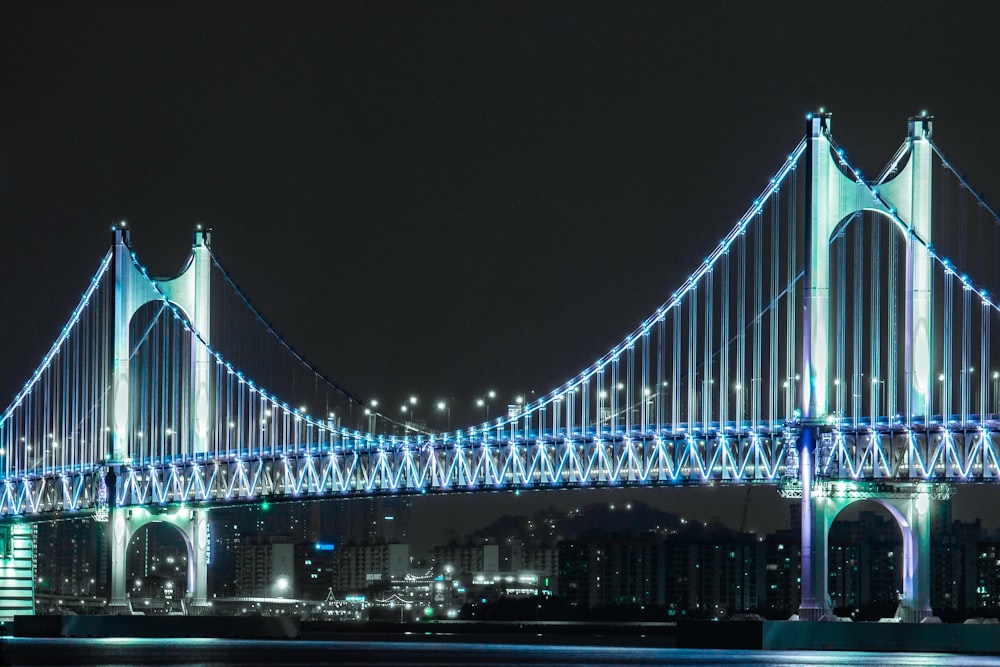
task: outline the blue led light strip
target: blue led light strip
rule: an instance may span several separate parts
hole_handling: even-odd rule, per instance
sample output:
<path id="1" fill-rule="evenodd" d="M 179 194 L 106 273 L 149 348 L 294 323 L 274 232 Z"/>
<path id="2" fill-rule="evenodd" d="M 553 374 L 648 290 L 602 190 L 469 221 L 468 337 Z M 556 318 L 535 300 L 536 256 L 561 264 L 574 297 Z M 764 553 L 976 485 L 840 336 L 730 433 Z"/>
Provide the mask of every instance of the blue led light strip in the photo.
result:
<path id="1" fill-rule="evenodd" d="M 149 283 L 161 301 L 167 305 L 174 316 L 182 325 L 208 352 L 215 359 L 217 363 L 224 366 L 229 374 L 235 375 L 247 384 L 251 390 L 256 392 L 272 404 L 272 409 L 281 411 L 295 416 L 323 431 L 339 433 L 345 436 L 349 436 L 349 430 L 345 428 L 339 429 L 332 429 L 328 424 L 314 420 L 309 415 L 301 413 L 298 409 L 290 408 L 277 397 L 266 390 L 250 378 L 245 377 L 243 373 L 233 367 L 231 363 L 225 360 L 218 351 L 211 347 L 179 308 L 168 299 L 155 280 L 151 278 L 146 267 L 139 262 L 136 253 L 132 252 L 130 256 L 134 265 Z"/>
<path id="2" fill-rule="evenodd" d="M 273 337 L 297 360 L 329 386 L 351 401 L 364 408 L 364 402 L 359 399 L 346 389 L 342 387 L 331 379 L 316 366 L 301 355 L 273 326 L 254 305 L 211 251 L 210 256 L 214 264 L 222 274 L 225 279 L 251 312 Z"/>
<path id="3" fill-rule="evenodd" d="M 481 423 L 478 429 L 496 429 L 512 425 L 571 392 L 605 368 L 644 335 L 672 309 L 679 306 L 683 297 L 696 287 L 704 276 L 711 271 L 718 260 L 727 253 L 730 247 L 745 230 L 766 203 L 777 191 L 787 175 L 794 170 L 799 159 L 807 147 L 807 140 L 803 138 L 761 194 L 739 220 L 730 232 L 678 290 L 633 332 L 580 375 L 554 390 L 547 396 L 525 405 L 523 412 L 516 417 Z"/>
<path id="4" fill-rule="evenodd" d="M 874 201 L 878 202 L 888 211 L 887 216 L 906 233 L 911 235 L 914 240 L 936 261 L 947 271 L 955 275 L 964 287 L 980 298 L 983 303 L 1000 313 L 1000 306 L 990 298 L 986 290 L 976 287 L 966 274 L 959 273 L 957 269 L 948 259 L 940 257 L 935 251 L 932 245 L 911 229 L 908 223 L 901 219 L 895 209 L 881 196 L 876 187 L 862 178 L 858 170 L 851 168 L 842 150 L 838 148 L 838 154 L 848 168 L 856 175 L 858 183 L 869 191 Z M 993 210 L 974 190 L 966 184 L 981 203 L 992 213 L 996 215 Z M 964 178 L 948 164 L 948 167 L 965 183 Z M 932 147 L 938 155 L 944 159 L 931 142 Z"/>
<path id="5" fill-rule="evenodd" d="M 984 195 L 972 187 L 965 175 L 956 169 L 952 164 L 933 142 L 929 140 L 927 141 L 936 155 L 941 159 L 943 163 L 973 195 L 977 200 L 993 217 L 995 221 L 1000 222 L 1000 214 L 985 199 Z"/>
<path id="6" fill-rule="evenodd" d="M 0 425 L 4 424 L 16 408 L 20 406 L 24 398 L 28 395 L 47 369 L 78 322 L 83 311 L 89 303 L 91 297 L 98 287 L 102 278 L 110 265 L 113 254 L 113 248 L 105 256 L 98 270 L 67 323 L 33 374 L 0 417 Z"/>

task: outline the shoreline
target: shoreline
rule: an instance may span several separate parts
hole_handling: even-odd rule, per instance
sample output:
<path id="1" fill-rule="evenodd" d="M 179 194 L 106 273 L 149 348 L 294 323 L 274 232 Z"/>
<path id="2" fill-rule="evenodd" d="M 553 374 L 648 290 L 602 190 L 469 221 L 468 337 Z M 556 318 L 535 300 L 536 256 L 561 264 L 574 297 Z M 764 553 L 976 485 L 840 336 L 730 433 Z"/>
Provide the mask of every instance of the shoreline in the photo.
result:
<path id="1" fill-rule="evenodd" d="M 536 621 L 435 621 L 405 624 L 369 622 L 300 621 L 285 617 L 231 617 L 209 616 L 167 617 L 115 616 L 53 616 L 17 616 L 9 628 L 13 640 L 106 639 L 158 640 L 163 639 L 274 640 L 297 642 L 365 643 L 386 642 L 438 644 L 531 645 L 782 651 L 854 651 L 996 655 L 1000 649 L 1000 625 L 868 623 L 834 623 L 791 621 L 702 621 L 611 623 Z"/>

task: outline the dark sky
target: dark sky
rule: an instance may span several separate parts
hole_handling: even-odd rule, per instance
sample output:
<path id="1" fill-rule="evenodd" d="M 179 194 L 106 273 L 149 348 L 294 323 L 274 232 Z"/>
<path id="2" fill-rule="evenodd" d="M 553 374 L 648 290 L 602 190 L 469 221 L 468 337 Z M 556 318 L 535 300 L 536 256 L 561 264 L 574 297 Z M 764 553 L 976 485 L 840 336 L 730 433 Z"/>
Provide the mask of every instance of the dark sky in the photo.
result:
<path id="1" fill-rule="evenodd" d="M 196 221 L 212 226 L 215 252 L 280 331 L 331 377 L 360 396 L 396 402 L 413 392 L 429 403 L 444 396 L 469 405 L 488 387 L 505 396 L 552 389 L 609 349 L 667 298 L 739 217 L 803 134 L 805 113 L 822 105 L 834 113 L 833 134 L 863 172 L 875 175 L 905 137 L 905 118 L 925 109 L 936 115 L 935 140 L 994 203 L 1000 201 L 996 25 L 1000 25 L 1000 4 L 993 2 L 706 2 L 160 2 L 6 2 L 0 8 L 0 278 L 4 287 L 0 336 L 0 396 L 13 396 L 54 339 L 110 243 L 109 224 L 127 219 L 136 251 L 155 274 L 172 274 L 182 265 Z"/>

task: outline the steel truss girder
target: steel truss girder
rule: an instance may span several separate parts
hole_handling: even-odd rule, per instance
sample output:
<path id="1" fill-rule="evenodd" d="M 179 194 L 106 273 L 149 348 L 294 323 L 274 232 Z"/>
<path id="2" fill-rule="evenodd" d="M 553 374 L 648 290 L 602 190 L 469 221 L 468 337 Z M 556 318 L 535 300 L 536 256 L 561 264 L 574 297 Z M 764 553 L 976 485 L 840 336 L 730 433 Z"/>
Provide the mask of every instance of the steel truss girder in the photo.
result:
<path id="1" fill-rule="evenodd" d="M 302 448 L 288 453 L 116 467 L 115 506 L 243 502 L 266 498 L 310 498 L 439 492 L 627 486 L 665 486 L 716 483 L 781 485 L 790 490 L 798 468 L 793 430 L 776 433 L 687 435 L 591 440 L 559 438 L 494 440 L 346 447 L 313 451 Z M 813 453 L 816 480 L 885 483 L 926 482 L 1000 482 L 1000 464 L 991 430 L 971 429 L 924 431 L 873 431 L 861 429 L 825 432 Z M 70 473 L 8 479 L 0 487 L 0 517 L 85 513 L 96 511 L 101 468 Z"/>

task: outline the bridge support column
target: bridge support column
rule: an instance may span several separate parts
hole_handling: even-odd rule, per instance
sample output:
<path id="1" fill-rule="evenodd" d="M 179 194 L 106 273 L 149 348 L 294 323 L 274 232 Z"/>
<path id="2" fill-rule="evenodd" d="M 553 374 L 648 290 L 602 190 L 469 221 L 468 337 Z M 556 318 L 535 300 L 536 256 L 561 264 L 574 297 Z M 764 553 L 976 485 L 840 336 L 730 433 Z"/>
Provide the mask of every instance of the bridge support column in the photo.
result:
<path id="1" fill-rule="evenodd" d="M 160 522 L 172 525 L 181 533 L 187 547 L 188 561 L 186 597 L 189 611 L 195 613 L 208 606 L 207 597 L 207 569 L 209 549 L 208 540 L 208 510 L 204 508 L 193 509 L 182 507 L 159 513 L 139 507 L 129 508 L 117 507 L 112 512 L 112 528 L 110 532 L 112 569 L 110 613 L 128 613 L 131 609 L 129 597 L 127 593 L 126 562 L 129 542 L 140 529 L 151 523 Z"/>
<path id="2" fill-rule="evenodd" d="M 908 529 L 903 527 L 904 547 L 903 580 L 903 591 L 895 616 L 904 622 L 919 622 L 923 619 L 932 615 L 930 600 L 930 518 L 929 497 L 926 492 L 918 492 L 917 496 L 895 504 L 900 515 L 897 519 L 902 527 L 904 519 L 908 525 Z"/>
<path id="3" fill-rule="evenodd" d="M 111 541 L 111 599 L 108 606 L 109 613 L 127 613 L 129 609 L 129 602 L 126 592 L 125 568 L 127 548 L 130 535 L 127 527 L 126 508 L 115 507 L 111 512 L 111 529 L 108 533 Z"/>
<path id="4" fill-rule="evenodd" d="M 807 427 L 802 430 L 798 444 L 799 455 L 801 494 L 801 599 L 798 617 L 802 620 L 819 620 L 832 613 L 828 592 L 828 536 L 832 518 L 828 516 L 828 508 L 822 493 L 822 487 L 813 485 L 813 453 L 815 449 L 815 434 L 813 428 Z"/>

